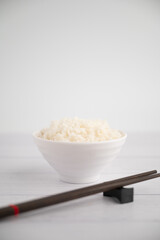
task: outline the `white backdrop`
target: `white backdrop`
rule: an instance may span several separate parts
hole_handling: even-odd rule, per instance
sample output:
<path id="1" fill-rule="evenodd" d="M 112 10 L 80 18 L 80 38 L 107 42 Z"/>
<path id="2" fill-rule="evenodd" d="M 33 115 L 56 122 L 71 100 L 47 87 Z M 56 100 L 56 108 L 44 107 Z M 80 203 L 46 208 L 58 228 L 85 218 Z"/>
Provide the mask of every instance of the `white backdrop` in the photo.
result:
<path id="1" fill-rule="evenodd" d="M 111 126 L 126 131 L 160 131 L 160 69 L 160 1 L 128 1 L 76 0 L 38 1 L 34 0 L 24 1 L 0 1 L 0 115 L 0 132 L 29 132 L 48 125 L 52 119 L 77 116 L 81 118 L 96 118 L 107 119 Z"/>

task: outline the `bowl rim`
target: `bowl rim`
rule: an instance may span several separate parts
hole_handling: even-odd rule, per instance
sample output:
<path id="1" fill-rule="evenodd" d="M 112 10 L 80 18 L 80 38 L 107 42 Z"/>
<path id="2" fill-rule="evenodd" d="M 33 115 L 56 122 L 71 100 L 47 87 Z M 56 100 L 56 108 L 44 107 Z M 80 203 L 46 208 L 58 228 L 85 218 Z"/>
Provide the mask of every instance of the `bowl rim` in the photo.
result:
<path id="1" fill-rule="evenodd" d="M 32 134 L 33 137 L 38 140 L 44 142 L 50 142 L 56 144 L 77 145 L 91 145 L 98 144 L 96 145 L 101 144 L 106 144 L 114 142 L 118 142 L 126 139 L 127 138 L 127 134 L 120 130 L 118 130 L 119 132 L 123 134 L 124 135 L 120 138 L 109 140 L 105 141 L 91 142 L 71 142 L 59 141 L 55 141 L 42 138 L 37 136 L 37 134 L 41 131 L 34 131 Z"/>

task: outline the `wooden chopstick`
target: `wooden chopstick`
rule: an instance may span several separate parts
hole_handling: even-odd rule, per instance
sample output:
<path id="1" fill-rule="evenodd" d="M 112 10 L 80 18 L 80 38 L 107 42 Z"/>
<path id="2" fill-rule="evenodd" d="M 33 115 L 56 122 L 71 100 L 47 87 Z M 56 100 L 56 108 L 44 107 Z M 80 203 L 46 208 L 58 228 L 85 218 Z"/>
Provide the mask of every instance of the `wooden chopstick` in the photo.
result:
<path id="1" fill-rule="evenodd" d="M 120 187 L 140 182 L 148 180 L 155 178 L 160 177 L 160 173 L 159 172 L 158 174 L 156 170 L 152 170 L 154 171 L 144 172 L 139 174 L 133 175 L 118 179 L 86 187 L 58 194 L 45 197 L 26 202 L 8 206 L 0 209 L 0 218 L 3 218 L 12 215 L 16 215 L 19 213 L 25 212 L 44 207 L 72 200 L 91 195 L 111 190 Z"/>

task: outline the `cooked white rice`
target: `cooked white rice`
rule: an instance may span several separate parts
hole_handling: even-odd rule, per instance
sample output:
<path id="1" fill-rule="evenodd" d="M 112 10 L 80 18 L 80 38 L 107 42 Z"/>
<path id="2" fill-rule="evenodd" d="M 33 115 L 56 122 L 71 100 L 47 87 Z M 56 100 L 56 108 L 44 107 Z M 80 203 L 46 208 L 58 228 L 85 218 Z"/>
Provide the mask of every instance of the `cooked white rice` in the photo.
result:
<path id="1" fill-rule="evenodd" d="M 40 131 L 38 137 L 58 142 L 95 142 L 106 141 L 123 137 L 123 134 L 117 130 L 113 129 L 110 128 L 108 124 L 105 120 L 95 120 L 79 119 L 76 117 L 72 119 L 69 118 L 65 118 L 61 120 L 56 120 L 52 121 L 49 128 L 45 128 Z"/>

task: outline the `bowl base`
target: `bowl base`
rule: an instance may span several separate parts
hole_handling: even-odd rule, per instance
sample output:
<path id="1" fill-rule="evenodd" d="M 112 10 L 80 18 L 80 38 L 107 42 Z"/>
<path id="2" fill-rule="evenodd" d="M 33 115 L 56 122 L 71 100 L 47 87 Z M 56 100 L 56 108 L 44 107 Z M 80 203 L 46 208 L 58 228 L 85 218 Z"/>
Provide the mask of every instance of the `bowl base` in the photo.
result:
<path id="1" fill-rule="evenodd" d="M 86 184 L 95 182 L 99 180 L 100 178 L 100 176 L 85 178 L 71 178 L 60 176 L 60 179 L 61 181 L 73 184 Z"/>

